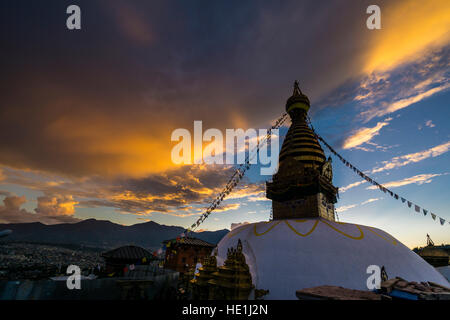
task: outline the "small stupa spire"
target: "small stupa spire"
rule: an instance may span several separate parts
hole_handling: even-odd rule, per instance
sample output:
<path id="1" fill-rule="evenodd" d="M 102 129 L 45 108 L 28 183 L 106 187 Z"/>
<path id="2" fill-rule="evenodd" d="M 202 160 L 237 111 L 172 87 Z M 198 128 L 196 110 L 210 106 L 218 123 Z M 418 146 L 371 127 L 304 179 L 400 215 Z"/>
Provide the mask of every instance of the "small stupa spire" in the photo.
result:
<path id="1" fill-rule="evenodd" d="M 300 81 L 296 80 L 294 82 L 294 87 L 293 96 L 298 96 L 303 94 L 299 86 L 299 82 Z"/>
<path id="2" fill-rule="evenodd" d="M 286 111 L 290 114 L 291 118 L 293 117 L 292 110 L 301 110 L 302 112 L 306 112 L 309 110 L 310 106 L 310 102 L 307 96 L 301 91 L 298 80 L 294 80 L 294 87 L 292 96 L 287 100 L 286 105 Z"/>

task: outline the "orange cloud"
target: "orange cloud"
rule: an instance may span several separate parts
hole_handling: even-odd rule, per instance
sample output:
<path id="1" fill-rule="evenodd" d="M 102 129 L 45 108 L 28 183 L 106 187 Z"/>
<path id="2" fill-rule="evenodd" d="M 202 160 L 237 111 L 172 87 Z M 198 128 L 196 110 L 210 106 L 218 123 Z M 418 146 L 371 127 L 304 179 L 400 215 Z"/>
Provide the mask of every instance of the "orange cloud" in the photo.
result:
<path id="1" fill-rule="evenodd" d="M 422 1 L 408 0 L 406 1 L 396 1 L 391 4 L 381 8 L 382 29 L 376 31 L 373 42 L 367 55 L 366 63 L 364 69 L 366 73 L 371 73 L 376 70 L 379 71 L 386 71 L 404 63 L 410 62 L 419 57 L 429 50 L 447 45 L 450 40 L 450 2 L 446 0 L 434 0 Z"/>
<path id="2" fill-rule="evenodd" d="M 75 205 L 79 203 L 74 200 L 72 196 L 43 196 L 38 198 L 38 205 L 35 211 L 40 214 L 50 216 L 72 216 L 75 212 Z"/>
<path id="3" fill-rule="evenodd" d="M 247 185 L 242 185 L 237 188 L 225 198 L 228 200 L 231 199 L 237 199 L 248 198 L 249 201 L 266 200 L 268 199 L 265 196 L 265 186 L 262 184 L 245 184 Z"/>
<path id="4" fill-rule="evenodd" d="M 213 211 L 215 212 L 225 212 L 233 210 L 237 210 L 240 206 L 240 204 L 238 203 L 233 203 L 229 204 L 222 205 L 218 208 L 217 208 Z"/>
<path id="5" fill-rule="evenodd" d="M 144 129 L 146 125 L 136 119 L 133 126 L 129 126 L 133 119 L 121 121 L 117 118 L 99 115 L 92 111 L 90 115 L 84 114 L 78 116 L 64 117 L 52 122 L 46 129 L 45 133 L 48 140 L 52 141 L 57 146 L 61 146 L 60 152 L 64 152 L 66 157 L 69 157 L 69 153 L 79 159 L 83 171 L 110 176 L 142 176 L 152 173 L 166 170 L 175 166 L 170 159 L 170 152 L 171 148 L 170 137 L 164 134 L 168 131 L 158 132 L 159 126 L 154 126 Z"/>
<path id="6" fill-rule="evenodd" d="M 4 200 L 4 204 L 6 209 L 19 209 L 26 201 L 26 200 L 25 196 L 17 197 L 19 196 L 9 196 L 11 197 L 6 197 Z"/>
<path id="7" fill-rule="evenodd" d="M 138 178 L 123 177 L 106 179 L 102 177 L 94 176 L 81 178 L 69 177 L 62 178 L 56 175 L 35 171 L 26 171 L 10 168 L 5 168 L 8 184 L 16 184 L 28 188 L 41 191 L 47 194 L 73 197 L 77 203 L 76 207 L 92 208 L 101 207 L 110 207 L 123 214 L 150 215 L 154 213 L 167 214 L 180 217 L 186 217 L 201 214 L 213 198 L 223 187 L 228 180 L 233 170 L 224 166 L 215 166 L 198 165 L 194 166 L 183 166 L 160 173 Z"/>
<path id="8" fill-rule="evenodd" d="M 388 120 L 383 122 L 378 122 L 376 126 L 371 128 L 365 127 L 359 129 L 352 135 L 345 140 L 343 144 L 343 148 L 345 149 L 349 149 L 357 147 L 372 140 L 373 137 L 379 134 L 379 131 L 385 126 L 389 124 Z"/>
<path id="9" fill-rule="evenodd" d="M 48 224 L 63 223 L 71 223 L 81 221 L 78 219 L 73 217 L 75 202 L 70 198 L 63 199 L 58 197 L 42 197 L 38 200 L 39 204 L 34 213 L 20 208 L 27 201 L 25 196 L 21 196 L 21 197 L 9 194 L 5 198 L 3 201 L 3 205 L 0 205 L 0 223 L 18 223 L 39 222 Z"/>

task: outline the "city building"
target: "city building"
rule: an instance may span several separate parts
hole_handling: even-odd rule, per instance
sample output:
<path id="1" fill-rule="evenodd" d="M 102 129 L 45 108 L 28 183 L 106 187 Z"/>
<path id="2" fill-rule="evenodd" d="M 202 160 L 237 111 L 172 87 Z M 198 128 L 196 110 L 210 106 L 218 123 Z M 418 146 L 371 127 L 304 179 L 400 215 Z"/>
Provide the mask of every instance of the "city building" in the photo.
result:
<path id="1" fill-rule="evenodd" d="M 130 265 L 139 264 L 148 264 L 153 258 L 152 254 L 148 251 L 143 248 L 137 246 L 130 245 L 124 246 L 105 252 L 101 254 L 105 261 L 105 269 L 107 274 L 113 274 L 116 276 L 122 276 L 126 271 L 126 267 Z"/>
<path id="2" fill-rule="evenodd" d="M 185 237 L 180 239 L 173 239 L 164 241 L 163 243 L 166 247 L 164 268 L 174 270 L 183 273 L 196 266 L 197 262 L 201 262 L 205 258 L 211 255 L 211 253 L 215 245 L 199 239 L 191 237 Z"/>

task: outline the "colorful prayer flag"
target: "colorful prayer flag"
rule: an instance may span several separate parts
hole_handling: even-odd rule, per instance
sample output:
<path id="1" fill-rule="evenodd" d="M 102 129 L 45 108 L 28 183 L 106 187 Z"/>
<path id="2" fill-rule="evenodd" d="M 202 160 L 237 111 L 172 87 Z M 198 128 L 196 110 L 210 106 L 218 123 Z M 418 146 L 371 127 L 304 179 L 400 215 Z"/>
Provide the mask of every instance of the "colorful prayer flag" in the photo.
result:
<path id="1" fill-rule="evenodd" d="M 419 213 L 420 213 L 420 207 L 417 205 L 415 205 L 415 211 Z"/>
<path id="2" fill-rule="evenodd" d="M 440 220 L 440 224 L 443 225 L 444 225 L 445 221 L 443 218 L 439 218 Z"/>
<path id="3" fill-rule="evenodd" d="M 431 215 L 434 221 L 436 219 L 436 215 L 433 213 L 431 213 Z"/>

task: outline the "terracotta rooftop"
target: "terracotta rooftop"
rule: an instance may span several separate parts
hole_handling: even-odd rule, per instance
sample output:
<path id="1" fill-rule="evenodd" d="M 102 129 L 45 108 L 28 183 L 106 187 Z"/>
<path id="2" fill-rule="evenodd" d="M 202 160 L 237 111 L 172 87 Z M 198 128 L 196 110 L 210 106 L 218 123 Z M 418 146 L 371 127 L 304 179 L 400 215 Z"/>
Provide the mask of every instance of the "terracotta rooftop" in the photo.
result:
<path id="1" fill-rule="evenodd" d="M 152 254 L 148 251 L 140 247 L 129 245 L 130 246 L 125 246 L 121 247 L 102 253 L 102 257 L 106 258 L 121 259 L 141 259 L 145 257 L 147 258 L 151 258 Z"/>
<path id="2" fill-rule="evenodd" d="M 183 239 L 183 242 L 179 241 L 178 240 L 178 244 L 184 244 L 196 246 L 210 247 L 214 247 L 217 245 L 212 244 L 197 238 L 190 237 L 181 238 Z M 177 239 L 169 239 L 171 240 L 166 240 L 162 242 L 165 244 L 171 241 L 175 241 Z"/>

